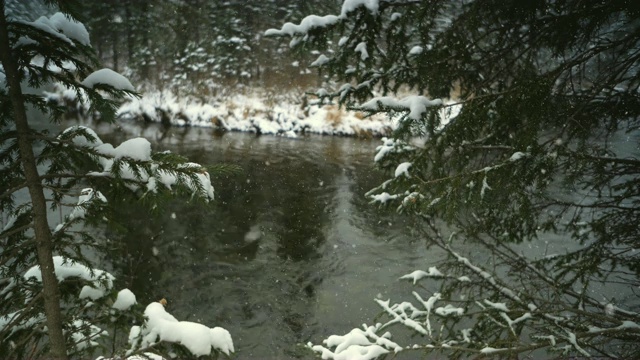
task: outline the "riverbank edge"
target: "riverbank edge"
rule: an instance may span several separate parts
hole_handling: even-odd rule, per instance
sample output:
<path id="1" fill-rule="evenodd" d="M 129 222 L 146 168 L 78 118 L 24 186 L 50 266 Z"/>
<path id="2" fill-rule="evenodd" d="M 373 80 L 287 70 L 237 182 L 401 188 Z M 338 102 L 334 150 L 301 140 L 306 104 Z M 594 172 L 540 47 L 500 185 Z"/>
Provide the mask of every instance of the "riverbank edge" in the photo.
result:
<path id="1" fill-rule="evenodd" d="M 303 134 L 314 134 L 368 138 L 389 136 L 398 127 L 398 120 L 382 115 L 366 116 L 362 113 L 348 110 L 335 104 L 325 105 L 314 105 L 309 103 L 305 97 L 297 94 L 271 94 L 258 89 L 250 92 L 219 98 L 198 99 L 187 96 L 178 97 L 169 91 L 149 91 L 139 98 L 130 98 L 119 106 L 117 113 L 118 120 L 145 123 L 159 123 L 166 127 L 197 127 L 212 128 L 223 131 L 244 132 L 282 136 L 294 138 Z M 70 117 L 96 117 L 91 113 L 90 106 L 73 91 L 58 85 L 51 91 L 44 93 L 46 100 L 67 108 Z"/>

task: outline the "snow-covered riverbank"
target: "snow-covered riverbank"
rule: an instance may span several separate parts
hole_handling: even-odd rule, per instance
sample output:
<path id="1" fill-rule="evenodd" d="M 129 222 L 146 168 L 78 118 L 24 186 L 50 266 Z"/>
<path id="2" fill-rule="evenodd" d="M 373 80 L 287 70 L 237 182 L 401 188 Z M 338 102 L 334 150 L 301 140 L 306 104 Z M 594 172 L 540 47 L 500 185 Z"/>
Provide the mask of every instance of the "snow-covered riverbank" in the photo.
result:
<path id="1" fill-rule="evenodd" d="M 328 135 L 377 137 L 389 135 L 397 126 L 397 120 L 380 115 L 366 117 L 361 113 L 346 110 L 335 105 L 325 105 L 321 106 L 309 105 L 301 99 L 285 100 L 294 96 L 284 97 L 266 96 L 260 92 L 244 95 L 240 94 L 222 99 L 213 99 L 206 102 L 192 98 L 178 98 L 169 92 L 148 92 L 139 99 L 132 99 L 121 105 L 117 112 L 119 119 L 127 121 L 155 122 L 173 126 L 190 126 L 216 128 L 229 131 L 253 132 L 263 134 L 271 134 L 295 137 L 300 134 L 311 133 Z M 88 107 L 77 102 L 75 93 L 57 87 L 54 91 L 46 93 L 46 98 L 59 104 L 75 107 L 79 113 L 88 113 Z"/>

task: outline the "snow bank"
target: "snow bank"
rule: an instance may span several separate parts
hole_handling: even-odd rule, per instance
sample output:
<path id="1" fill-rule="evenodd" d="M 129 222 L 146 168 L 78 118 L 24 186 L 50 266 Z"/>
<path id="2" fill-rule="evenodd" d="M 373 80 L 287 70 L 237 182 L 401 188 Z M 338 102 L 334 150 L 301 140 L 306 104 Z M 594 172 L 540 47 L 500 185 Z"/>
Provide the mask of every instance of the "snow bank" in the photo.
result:
<path id="1" fill-rule="evenodd" d="M 230 131 L 250 132 L 288 136 L 300 133 L 311 133 L 327 135 L 356 136 L 362 135 L 373 136 L 382 136 L 390 134 L 397 126 L 397 121 L 382 114 L 366 118 L 362 114 L 345 110 L 333 105 L 300 107 L 300 105 L 285 101 L 279 101 L 267 106 L 264 99 L 257 95 L 250 96 L 238 95 L 222 101 L 213 100 L 209 105 L 192 99 L 179 99 L 167 92 L 160 93 L 150 93 L 139 99 L 132 99 L 120 107 L 118 114 L 119 118 L 148 122 L 158 122 L 168 125 L 218 128 Z"/>
<path id="2" fill-rule="evenodd" d="M 141 98 L 131 98 L 118 108 L 117 115 L 122 120 L 138 121 L 148 123 L 161 123 L 166 126 L 187 126 L 216 128 L 224 130 L 295 137 L 299 134 L 309 133 L 326 135 L 378 137 L 390 136 L 398 127 L 403 112 L 411 119 L 420 119 L 429 108 L 436 108 L 440 116 L 439 130 L 460 112 L 461 105 L 438 99 L 432 100 L 422 96 L 409 96 L 399 99 L 388 97 L 378 97 L 362 104 L 359 109 L 363 111 L 349 111 L 336 105 L 325 105 L 321 106 L 303 105 L 282 97 L 276 98 L 257 89 L 254 93 L 247 95 L 240 94 L 224 99 L 210 99 L 205 102 L 191 98 L 178 98 L 168 91 L 147 93 Z M 45 93 L 46 99 L 59 105 L 70 107 L 78 114 L 82 116 L 90 113 L 88 104 L 76 100 L 76 96 L 74 91 L 57 86 L 52 92 Z M 378 113 L 367 117 L 363 112 L 378 111 L 390 108 L 396 112 L 390 117 L 384 113 Z M 111 85 L 122 88 L 128 88 L 128 84 L 120 84 L 112 78 Z M 100 80 L 88 78 L 84 81 L 89 85 Z M 320 89 L 316 95 L 328 94 L 326 90 Z M 384 151 L 378 154 L 377 158 L 384 156 Z M 394 147 L 391 140 L 386 146 Z M 402 151 L 399 147 L 392 152 Z"/>

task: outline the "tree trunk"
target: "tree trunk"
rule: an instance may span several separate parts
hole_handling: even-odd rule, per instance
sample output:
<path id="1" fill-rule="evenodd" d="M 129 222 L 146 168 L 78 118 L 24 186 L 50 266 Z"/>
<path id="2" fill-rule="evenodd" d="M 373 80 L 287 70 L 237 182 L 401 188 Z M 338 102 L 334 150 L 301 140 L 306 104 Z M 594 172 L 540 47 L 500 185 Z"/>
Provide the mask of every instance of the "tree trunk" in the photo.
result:
<path id="1" fill-rule="evenodd" d="M 6 77 L 16 127 L 20 158 L 32 204 L 32 209 L 34 220 L 34 229 L 36 240 L 37 259 L 41 270 L 44 300 L 44 306 L 50 344 L 50 354 L 53 359 L 67 359 L 66 347 L 62 327 L 62 317 L 60 307 L 60 298 L 58 284 L 55 273 L 53 259 L 51 233 L 47 222 L 47 205 L 37 169 L 35 157 L 29 135 L 30 129 L 27 118 L 25 105 L 17 65 L 13 59 L 9 42 L 7 22 L 5 16 L 4 1 L 0 1 L 0 55 Z"/>

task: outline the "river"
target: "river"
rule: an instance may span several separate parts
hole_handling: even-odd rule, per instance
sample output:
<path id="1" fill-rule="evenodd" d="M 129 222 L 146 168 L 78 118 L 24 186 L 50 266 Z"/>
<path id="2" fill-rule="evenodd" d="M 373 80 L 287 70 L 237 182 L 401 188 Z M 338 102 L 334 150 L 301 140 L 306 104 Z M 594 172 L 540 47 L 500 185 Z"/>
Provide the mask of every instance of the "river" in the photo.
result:
<path id="1" fill-rule="evenodd" d="M 373 298 L 400 300 L 410 298 L 411 286 L 397 278 L 418 268 L 423 269 L 439 257 L 426 249 L 408 218 L 370 204 L 363 194 L 384 180 L 383 174 L 374 168 L 373 157 L 380 140 L 337 137 L 309 136 L 293 139 L 242 133 L 217 133 L 210 129 L 196 128 L 170 128 L 166 134 L 160 127 L 139 128 L 125 123 L 127 131 L 114 133 L 98 128 L 104 139 L 117 144 L 133 133 L 151 139 L 154 151 L 171 150 L 202 164 L 231 164 L 240 167 L 233 173 L 213 176 L 217 200 L 208 206 L 173 201 L 153 217 L 135 207 L 122 208 L 120 215 L 130 229 L 123 239 L 126 245 L 102 263 L 118 277 L 120 287 L 129 287 L 143 304 L 165 298 L 169 301 L 168 310 L 177 318 L 225 328 L 232 334 L 238 358 L 312 358 L 312 353 L 301 345 L 311 341 L 317 344 L 331 334 L 343 334 L 364 323 L 372 324 L 380 311 Z M 118 237 L 118 233 L 108 231 L 107 236 Z"/>

